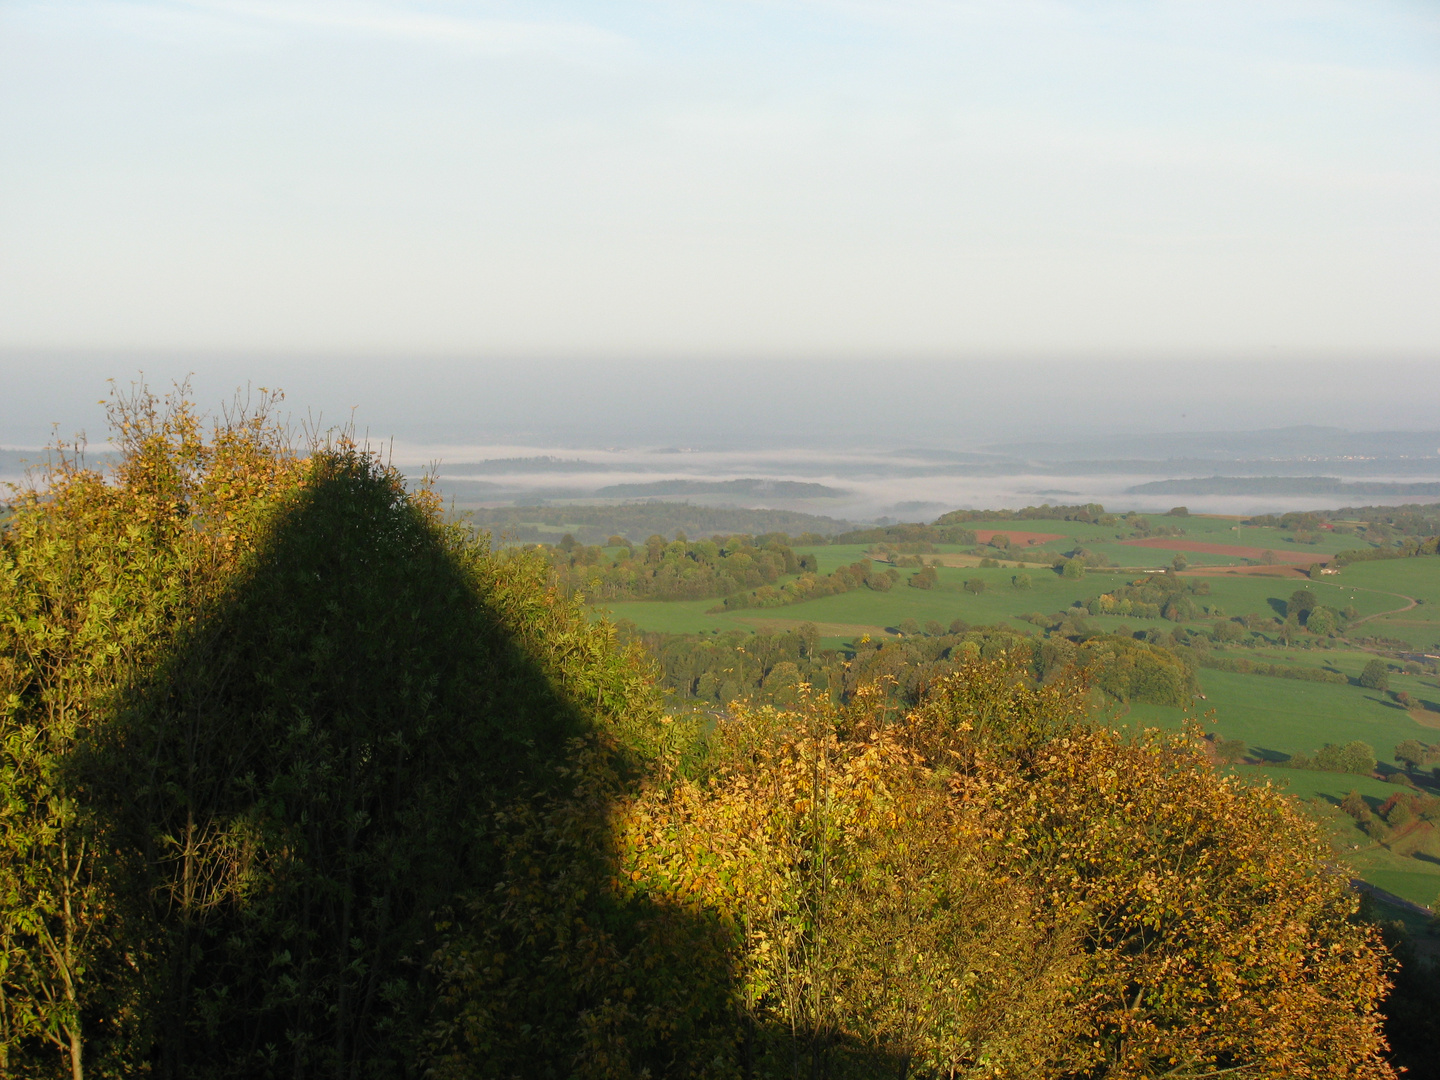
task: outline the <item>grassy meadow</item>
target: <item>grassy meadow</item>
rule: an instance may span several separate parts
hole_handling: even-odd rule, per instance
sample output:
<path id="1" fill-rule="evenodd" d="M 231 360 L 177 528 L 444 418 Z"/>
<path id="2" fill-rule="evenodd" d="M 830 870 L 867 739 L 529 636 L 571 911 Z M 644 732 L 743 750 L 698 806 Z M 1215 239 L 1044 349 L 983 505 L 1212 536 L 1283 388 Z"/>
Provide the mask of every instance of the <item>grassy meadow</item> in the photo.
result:
<path id="1" fill-rule="evenodd" d="M 1340 672 L 1352 681 L 1344 685 L 1202 668 L 1199 674 L 1202 697 L 1185 710 L 1137 703 L 1115 708 L 1116 723 L 1177 728 L 1188 716 L 1225 739 L 1242 739 L 1254 764 L 1235 766 L 1241 775 L 1279 785 L 1312 805 L 1335 835 L 1337 847 L 1360 877 L 1412 901 L 1430 905 L 1440 890 L 1440 851 L 1427 824 L 1424 843 L 1398 849 L 1371 842 L 1336 805 L 1353 788 L 1376 806 L 1400 788 L 1379 779 L 1279 767 L 1293 754 L 1312 754 L 1326 743 L 1361 741 L 1373 747 L 1383 770 L 1394 769 L 1393 748 L 1406 739 L 1440 744 L 1440 679 L 1431 673 L 1404 674 L 1394 662 L 1388 692 L 1363 688 L 1354 682 L 1376 651 L 1338 639 L 1317 640 L 1304 635 L 1287 647 L 1272 636 L 1249 635 L 1249 643 L 1217 649 L 1213 655 Z M 670 633 L 783 632 L 810 622 L 819 631 L 821 648 L 849 649 L 864 637 L 897 636 L 910 619 L 921 627 L 1001 624 L 1023 633 L 1041 635 L 1025 615 L 1074 611 L 1101 594 L 1143 579 L 1144 571 L 1170 566 L 1173 550 L 1120 542 L 1117 528 L 1075 522 L 975 523 L 974 527 L 1016 534 L 1050 533 L 1061 537 L 1028 544 L 1017 538 L 1014 551 L 1029 547 L 1058 552 L 1081 546 L 1118 564 L 1068 579 L 1046 565 L 1002 559 L 999 567 L 980 567 L 970 548 L 941 544 L 923 558 L 936 566 L 936 584 L 927 590 L 906 585 L 914 568 L 899 568 L 901 580 L 887 592 L 864 588 L 781 607 L 723 610 L 718 600 L 614 602 L 605 606 L 614 618 L 631 620 L 641 630 Z M 1262 569 L 1230 552 L 1185 552 L 1187 561 L 1210 591 L 1196 596 L 1197 614 L 1179 625 L 1205 633 L 1221 618 L 1250 615 L 1283 619 L 1287 601 L 1297 589 L 1310 589 L 1321 604 L 1357 614 L 1350 638 L 1383 636 L 1422 652 L 1440 654 L 1440 563 L 1432 559 L 1360 562 L 1312 581 L 1295 569 L 1357 545 L 1354 536 L 1322 531 L 1314 544 L 1298 544 L 1282 529 L 1239 525 L 1238 519 L 1198 516 L 1151 519 L 1184 528 L 1184 537 L 1153 537 L 1148 543 L 1194 542 L 1274 551 L 1289 563 Z M 822 575 L 875 554 L 869 544 L 796 546 L 796 555 L 814 555 Z M 1107 632 L 1173 631 L 1177 624 L 1164 619 L 1083 615 L 1092 628 Z M 1409 712 L 1394 699 L 1403 690 L 1423 706 Z M 1021 573 L 1030 583 L 1017 588 Z"/>

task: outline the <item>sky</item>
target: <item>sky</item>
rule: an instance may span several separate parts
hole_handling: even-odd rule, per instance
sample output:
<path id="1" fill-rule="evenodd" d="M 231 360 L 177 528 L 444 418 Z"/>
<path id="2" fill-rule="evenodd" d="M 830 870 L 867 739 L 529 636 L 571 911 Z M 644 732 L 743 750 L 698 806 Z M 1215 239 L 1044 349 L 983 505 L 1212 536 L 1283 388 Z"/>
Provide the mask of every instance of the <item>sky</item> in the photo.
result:
<path id="1" fill-rule="evenodd" d="M 1440 6 L 1428 0 L 531 0 L 0 0 L 0 376 L 64 355 L 119 370 L 192 365 L 211 374 L 294 361 L 313 378 L 346 356 L 390 372 L 492 371 L 530 361 L 589 373 L 638 362 L 712 373 L 722 363 L 787 363 L 792 384 L 825 363 L 939 365 L 950 376 L 996 364 L 1146 363 L 1159 379 L 1206 364 L 1423 364 L 1440 356 Z M 1419 397 L 1440 404 L 1433 379 Z M 1326 401 L 1345 400 L 1339 376 Z"/>

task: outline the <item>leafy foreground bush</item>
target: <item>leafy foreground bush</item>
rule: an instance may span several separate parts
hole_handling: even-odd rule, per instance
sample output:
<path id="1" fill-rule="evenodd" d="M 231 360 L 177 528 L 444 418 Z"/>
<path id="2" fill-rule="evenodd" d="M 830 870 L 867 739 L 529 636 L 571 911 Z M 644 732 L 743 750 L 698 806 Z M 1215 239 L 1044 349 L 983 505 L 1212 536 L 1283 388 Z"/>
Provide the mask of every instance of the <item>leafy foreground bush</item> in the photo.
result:
<path id="1" fill-rule="evenodd" d="M 1189 736 L 1122 736 L 1086 723 L 1087 687 L 1071 673 L 1037 687 L 1020 653 L 972 659 L 903 711 L 881 685 L 857 688 L 843 707 L 799 694 L 793 712 L 736 706 L 709 730 L 662 717 L 644 664 L 548 585 L 542 561 L 493 555 L 484 539 L 442 524 L 435 501 L 344 440 L 294 455 L 263 407 L 206 429 L 182 399 L 165 407 L 143 393 L 113 408 L 122 458 L 108 478 L 63 458 L 46 489 L 21 498 L 0 542 L 0 1069 L 16 1075 L 575 1077 L 902 1076 L 1388 1076 L 1375 1006 L 1386 987 L 1380 952 L 1316 834 L 1278 795 L 1215 777 Z"/>
<path id="2" fill-rule="evenodd" d="M 182 399 L 167 407 L 144 393 L 111 409 L 123 458 L 108 478 L 63 458 L 46 489 L 21 497 L 0 545 L 0 1073 L 25 1075 L 154 1073 L 163 1076 L 396 1076 L 414 1074 L 434 992 L 424 962 L 437 943 L 434 911 L 493 878 L 501 859 L 484 826 L 488 802 L 550 783 L 567 742 L 595 730 L 640 744 L 659 714 L 647 673 L 577 607 L 546 588 L 543 562 L 492 557 L 485 541 L 441 524 L 435 500 L 408 494 L 398 474 L 343 441 L 296 456 L 263 407 L 207 429 Z"/>
<path id="3" fill-rule="evenodd" d="M 737 706 L 688 768 L 674 759 L 630 794 L 583 751 L 570 766 L 590 778 L 582 793 L 555 801 L 526 802 L 496 820 L 510 835 L 511 866 L 491 891 L 471 897 L 435 960 L 447 1013 L 432 1031 L 435 1075 L 991 1076 L 1112 1077 L 1239 1075 L 1273 1077 L 1387 1076 L 1376 1006 L 1387 986 L 1374 932 L 1351 921 L 1357 904 L 1314 828 L 1275 793 L 1214 775 L 1190 736 L 1125 736 L 1084 723 L 1086 687 L 1074 678 L 1036 688 L 1014 655 L 965 665 L 905 716 L 889 715 L 878 687 L 840 708 L 817 698 L 793 713 Z M 587 987 L 599 1006 L 580 1011 L 576 987 Z"/>

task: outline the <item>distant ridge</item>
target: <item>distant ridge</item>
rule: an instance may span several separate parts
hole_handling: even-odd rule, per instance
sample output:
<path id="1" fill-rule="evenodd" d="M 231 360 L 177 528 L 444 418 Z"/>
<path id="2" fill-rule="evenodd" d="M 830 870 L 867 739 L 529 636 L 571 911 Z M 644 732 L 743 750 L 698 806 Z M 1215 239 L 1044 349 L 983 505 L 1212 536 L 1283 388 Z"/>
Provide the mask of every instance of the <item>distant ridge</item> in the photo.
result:
<path id="1" fill-rule="evenodd" d="M 1440 482 L 1395 483 L 1371 481 L 1345 481 L 1335 477 L 1288 477 L 1282 476 L 1236 477 L 1214 476 L 1209 478 L 1175 479 L 1148 482 L 1127 488 L 1126 494 L 1211 495 L 1300 495 L 1440 496 Z"/>
<path id="2" fill-rule="evenodd" d="M 681 479 L 619 484 L 600 488 L 596 493 L 597 497 L 614 498 L 662 497 L 696 495 L 722 495 L 747 498 L 770 497 L 787 499 L 833 497 L 845 496 L 845 491 L 818 483 L 751 478 L 720 481 L 688 480 Z"/>
<path id="3" fill-rule="evenodd" d="M 1308 425 L 1253 431 L 1220 431 L 1109 435 L 1073 441 L 1030 441 L 995 444 L 985 448 L 991 452 L 1045 461 L 1105 458 L 1132 458 L 1156 461 L 1177 458 L 1195 458 L 1218 461 L 1259 458 L 1287 459 L 1298 458 L 1333 459 L 1351 457 L 1419 457 L 1440 460 L 1440 431 L 1379 431 L 1357 432 L 1333 427 Z"/>
<path id="4" fill-rule="evenodd" d="M 555 542 L 566 531 L 572 532 L 577 539 L 586 544 L 603 543 L 614 534 L 638 543 L 655 533 L 669 537 L 683 531 L 691 540 L 714 535 L 785 533 L 794 536 L 809 532 L 828 536 L 855 529 L 855 522 L 795 511 L 700 505 L 654 501 L 613 505 L 542 505 L 481 508 L 468 512 L 466 516 L 474 525 L 492 532 L 502 542 Z"/>

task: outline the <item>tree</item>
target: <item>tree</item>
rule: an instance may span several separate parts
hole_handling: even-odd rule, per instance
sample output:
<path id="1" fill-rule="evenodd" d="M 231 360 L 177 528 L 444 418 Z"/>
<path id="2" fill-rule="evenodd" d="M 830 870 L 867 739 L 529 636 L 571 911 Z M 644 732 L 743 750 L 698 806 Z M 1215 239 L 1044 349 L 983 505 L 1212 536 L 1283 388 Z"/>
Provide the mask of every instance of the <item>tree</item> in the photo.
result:
<path id="1" fill-rule="evenodd" d="M 938 574 L 933 566 L 927 566 L 909 576 L 907 584 L 912 587 L 929 590 L 934 587 L 938 580 Z"/>
<path id="2" fill-rule="evenodd" d="M 1338 628 L 1338 618 L 1333 609 L 1321 606 L 1312 609 L 1306 621 L 1306 629 L 1312 634 L 1322 637 L 1334 634 Z"/>
<path id="3" fill-rule="evenodd" d="M 1085 574 L 1085 565 L 1083 559 L 1076 557 L 1064 560 L 1062 566 L 1062 577 L 1073 580 L 1084 578 Z"/>
<path id="4" fill-rule="evenodd" d="M 1377 658 L 1368 661 L 1357 681 L 1360 686 L 1369 689 L 1381 691 L 1389 690 L 1389 667 L 1383 660 Z"/>
<path id="5" fill-rule="evenodd" d="M 796 631 L 799 643 L 799 651 L 801 656 L 807 658 L 813 657 L 819 641 L 820 635 L 819 629 L 815 623 L 806 621 Z"/>
<path id="6" fill-rule="evenodd" d="M 112 405 L 119 458 L 106 476 L 64 458 L 44 488 L 22 499 L 0 540 L 0 871 L 0 1036 L 10 1071 L 34 1072 L 37 1037 L 59 1043 L 73 1073 L 216 1077 L 263 1073 L 400 1075 L 414 1058 L 434 1001 L 421 963 L 437 943 L 436 914 L 465 890 L 490 887 L 500 834 L 478 827 L 483 805 L 522 788 L 557 783 L 551 763 L 579 738 L 604 736 L 636 757 L 659 728 L 659 704 L 640 654 L 615 650 L 610 630 L 548 584 L 548 564 L 534 553 L 492 553 L 487 539 L 444 522 L 439 501 L 342 437 L 300 456 L 266 413 L 232 412 L 208 429 L 182 396 L 167 405 L 142 392 Z"/>
<path id="7" fill-rule="evenodd" d="M 1023 572 L 1012 576 L 1012 588 L 1019 590 L 1029 590 L 1032 586 L 1032 580 L 1028 573 Z"/>
<path id="8" fill-rule="evenodd" d="M 1356 790 L 1352 789 L 1342 801 L 1341 809 L 1358 822 L 1368 821 L 1373 816 L 1368 804 L 1360 793 Z"/>
<path id="9" fill-rule="evenodd" d="M 1353 741 L 1345 745 L 1342 756 L 1342 765 L 1345 771 L 1354 773 L 1358 775 L 1370 775 L 1374 772 L 1376 765 L 1375 753 L 1371 746 L 1361 741 Z"/>
<path id="10" fill-rule="evenodd" d="M 1295 614 L 1303 618 L 1316 608 L 1318 601 L 1316 596 L 1311 590 L 1303 588 L 1293 592 L 1286 605 L 1286 615 Z"/>
<path id="11" fill-rule="evenodd" d="M 1188 508 L 1184 506 L 1176 506 L 1167 511 L 1167 516 L 1189 516 Z"/>
<path id="12" fill-rule="evenodd" d="M 1172 569 L 1178 572 L 1186 569 L 1189 565 L 1184 553 L 1177 552 L 1172 559 Z"/>
<path id="13" fill-rule="evenodd" d="M 1428 761 L 1429 755 L 1425 746 L 1416 739 L 1411 738 L 1403 741 L 1395 747 L 1393 758 L 1402 763 L 1408 773 L 1413 773 L 1416 768 L 1421 767 Z"/>
<path id="14" fill-rule="evenodd" d="M 965 580 L 962 587 L 968 592 L 975 595 L 981 595 L 986 589 L 986 581 L 982 578 L 976 577 Z"/>
<path id="15" fill-rule="evenodd" d="M 1298 616 L 1292 614 L 1286 616 L 1279 628 L 1277 635 L 1280 641 L 1287 645 L 1291 645 L 1300 635 L 1303 629 Z"/>
<path id="16" fill-rule="evenodd" d="M 1213 639 L 1219 643 L 1228 643 L 1240 640 L 1245 636 L 1245 630 L 1240 624 L 1230 619 L 1216 621 L 1211 631 Z"/>

